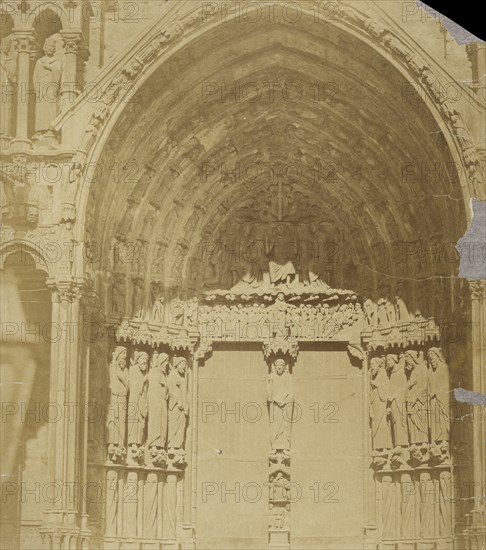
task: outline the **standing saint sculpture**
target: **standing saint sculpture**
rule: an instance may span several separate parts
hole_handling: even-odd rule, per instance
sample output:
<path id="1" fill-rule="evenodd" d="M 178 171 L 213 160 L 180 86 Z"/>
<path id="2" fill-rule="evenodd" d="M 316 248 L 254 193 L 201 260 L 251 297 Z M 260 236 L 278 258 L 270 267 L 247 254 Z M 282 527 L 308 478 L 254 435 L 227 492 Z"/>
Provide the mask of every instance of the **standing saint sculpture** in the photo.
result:
<path id="1" fill-rule="evenodd" d="M 404 386 L 406 381 L 402 363 L 396 354 L 388 354 L 386 357 L 386 368 L 389 380 L 389 387 L 387 403 L 387 411 L 392 433 L 392 443 L 394 447 L 408 447 L 408 439 L 406 421 L 404 408 L 405 402 L 405 391 Z"/>
<path id="2" fill-rule="evenodd" d="M 407 423 L 410 445 L 421 445 L 428 442 L 428 416 L 427 411 L 428 407 L 427 394 L 427 370 L 426 365 L 421 356 L 416 350 L 407 350 L 404 355 L 405 357 L 405 371 L 407 378 L 406 403 Z"/>
<path id="3" fill-rule="evenodd" d="M 147 372 L 149 359 L 147 352 L 136 351 L 130 364 L 129 379 L 128 422 L 128 444 L 131 449 L 131 459 L 138 460 L 143 454 L 142 447 L 148 409 L 147 400 L 148 376 Z"/>
<path id="4" fill-rule="evenodd" d="M 450 429 L 450 402 L 449 373 L 448 366 L 445 360 L 441 349 L 433 347 L 428 350 L 427 355 L 429 370 L 429 418 L 431 437 L 431 442 L 437 444 L 449 441 Z"/>
<path id="5" fill-rule="evenodd" d="M 168 354 L 155 352 L 153 356 L 150 370 L 148 376 L 148 432 L 147 443 L 153 459 L 160 462 L 163 457 L 167 438 L 168 416 L 168 407 L 167 372 L 169 360 Z"/>
<path id="6" fill-rule="evenodd" d="M 291 427 L 294 401 L 292 387 L 292 381 L 287 362 L 282 358 L 277 358 L 272 365 L 272 371 L 269 376 L 267 382 L 267 400 L 269 413 L 270 429 L 270 439 L 272 452 L 280 450 L 290 451 Z"/>
<path id="7" fill-rule="evenodd" d="M 371 377 L 370 382 L 371 389 L 370 404 L 370 414 L 372 441 L 372 447 L 374 451 L 381 451 L 392 448 L 391 431 L 387 416 L 387 402 L 389 381 L 384 368 L 385 362 L 385 358 L 381 356 L 375 356 L 370 361 L 370 373 Z"/>
<path id="8" fill-rule="evenodd" d="M 12 132 L 13 99 L 14 95 L 16 79 L 16 58 L 12 51 L 12 40 L 8 37 L 1 39 L 0 50 L 0 91 L 1 95 L 0 108 L 0 135 L 7 136 L 11 136 Z"/>
<path id="9" fill-rule="evenodd" d="M 188 413 L 187 381 L 186 374 L 188 363 L 186 358 L 182 357 L 175 357 L 173 364 L 173 368 L 167 379 L 168 391 L 168 430 L 167 443 L 169 451 L 184 449 L 185 431 Z"/>
<path id="10" fill-rule="evenodd" d="M 127 355 L 127 349 L 121 346 L 117 346 L 113 353 L 111 362 L 109 368 L 110 403 L 107 418 L 107 434 L 108 452 L 112 461 L 116 461 L 122 458 L 126 453 L 125 447 L 128 385 L 128 372 L 126 367 Z"/>
<path id="11" fill-rule="evenodd" d="M 35 132 L 44 132 L 49 130 L 51 123 L 58 114 L 62 72 L 63 66 L 62 62 L 59 58 L 55 56 L 56 48 L 56 42 L 54 38 L 50 37 L 45 40 L 43 50 L 45 55 L 38 59 L 34 70 L 33 79 L 36 95 L 35 128 Z"/>

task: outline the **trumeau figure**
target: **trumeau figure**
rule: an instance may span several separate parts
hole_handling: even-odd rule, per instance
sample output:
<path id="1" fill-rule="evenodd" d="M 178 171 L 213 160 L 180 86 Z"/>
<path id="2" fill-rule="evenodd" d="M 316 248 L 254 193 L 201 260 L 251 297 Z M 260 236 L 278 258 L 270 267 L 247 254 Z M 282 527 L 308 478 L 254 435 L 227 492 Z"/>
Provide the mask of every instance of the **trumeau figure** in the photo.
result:
<path id="1" fill-rule="evenodd" d="M 387 410 L 392 431 L 392 442 L 394 447 L 406 447 L 408 444 L 407 430 L 404 406 L 405 404 L 405 390 L 404 388 L 406 380 L 404 375 L 403 366 L 396 354 L 388 354 L 386 357 L 386 368 L 389 380 L 389 386 Z"/>
<path id="2" fill-rule="evenodd" d="M 160 451 L 165 448 L 167 437 L 168 415 L 168 405 L 167 374 L 169 359 L 168 354 L 154 352 L 150 370 L 148 376 L 148 389 L 147 393 L 148 403 L 148 432 L 147 443 L 153 458 L 156 458 Z"/>
<path id="3" fill-rule="evenodd" d="M 449 441 L 450 429 L 450 419 L 449 421 L 450 407 L 449 370 L 441 349 L 434 347 L 428 350 L 427 355 L 429 370 L 429 417 L 431 437 L 431 442 L 438 444 L 444 441 Z"/>
<path id="4" fill-rule="evenodd" d="M 107 418 L 107 442 L 109 446 L 109 453 L 114 461 L 122 457 L 125 453 L 126 424 L 127 410 L 128 382 L 128 371 L 126 367 L 127 357 L 127 349 L 121 346 L 117 346 L 113 353 L 109 368 L 110 400 Z"/>
<path id="5" fill-rule="evenodd" d="M 12 51 L 12 40 L 8 37 L 1 39 L 0 50 L 0 91 L 1 95 L 0 108 L 0 135 L 9 136 L 12 134 L 12 117 L 13 93 L 16 80 L 16 58 Z"/>
<path id="6" fill-rule="evenodd" d="M 293 402 L 292 381 L 287 362 L 282 358 L 277 358 L 272 365 L 272 371 L 267 380 L 267 400 L 269 408 L 270 434 L 270 439 L 272 451 L 281 450 L 290 450 L 291 426 L 293 411 Z"/>
<path id="7" fill-rule="evenodd" d="M 131 459 L 139 459 L 142 453 L 141 448 L 143 441 L 148 409 L 147 399 L 148 373 L 147 374 L 149 358 L 147 352 L 136 351 L 130 364 L 129 381 L 129 397 L 128 420 L 128 444 L 131 448 Z"/>
<path id="8" fill-rule="evenodd" d="M 44 132 L 48 130 L 51 123 L 58 114 L 61 80 L 63 65 L 61 60 L 55 56 L 56 48 L 56 42 L 54 38 L 50 37 L 45 40 L 43 48 L 45 55 L 38 60 L 34 70 L 33 79 L 36 95 L 35 128 L 35 132 Z"/>
<path id="9" fill-rule="evenodd" d="M 186 374 L 188 363 L 184 357 L 175 357 L 173 364 L 173 368 L 168 376 L 167 382 L 168 388 L 168 403 L 169 407 L 168 420 L 168 431 L 167 444 L 169 449 L 182 449 L 184 446 L 186 422 L 187 424 L 188 410 L 187 381 Z"/>
<path id="10" fill-rule="evenodd" d="M 426 364 L 418 352 L 414 350 L 409 350 L 404 353 L 405 371 L 407 378 L 406 402 L 407 422 L 410 444 L 417 445 L 428 442 L 427 401 L 427 373 Z"/>
<path id="11" fill-rule="evenodd" d="M 370 414 L 372 438 L 372 448 L 377 451 L 391 448 L 392 446 L 390 426 L 388 422 L 387 413 L 387 401 L 389 380 L 385 371 L 385 357 L 373 357 L 370 362 L 370 370 L 371 378 L 370 383 L 371 387 L 370 406 Z"/>

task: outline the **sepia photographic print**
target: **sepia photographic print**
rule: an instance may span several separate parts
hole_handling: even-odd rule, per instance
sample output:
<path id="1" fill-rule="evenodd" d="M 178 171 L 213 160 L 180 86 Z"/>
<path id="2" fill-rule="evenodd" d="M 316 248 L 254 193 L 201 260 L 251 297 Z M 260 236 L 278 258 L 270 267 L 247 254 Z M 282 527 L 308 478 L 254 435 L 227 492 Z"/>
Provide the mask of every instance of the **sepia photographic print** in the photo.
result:
<path id="1" fill-rule="evenodd" d="M 9 550 L 486 550 L 486 42 L 417 0 L 0 0 L 1 358 L 1 498 L 0 549 Z"/>

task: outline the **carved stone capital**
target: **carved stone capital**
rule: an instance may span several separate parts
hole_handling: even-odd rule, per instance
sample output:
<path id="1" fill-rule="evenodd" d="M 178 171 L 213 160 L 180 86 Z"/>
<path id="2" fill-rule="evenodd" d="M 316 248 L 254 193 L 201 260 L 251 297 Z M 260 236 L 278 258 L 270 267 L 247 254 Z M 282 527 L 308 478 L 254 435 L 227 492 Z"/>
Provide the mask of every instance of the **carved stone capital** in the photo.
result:
<path id="1" fill-rule="evenodd" d="M 30 54 L 35 51 L 35 40 L 33 31 L 16 31 L 11 34 L 12 45 L 17 52 L 25 52 Z"/>
<path id="2" fill-rule="evenodd" d="M 78 54 L 83 41 L 81 32 L 61 31 L 62 44 L 66 53 L 71 53 Z"/>
<path id="3" fill-rule="evenodd" d="M 52 303 L 59 303 L 63 302 L 74 303 L 79 303 L 84 295 L 86 290 L 86 285 L 84 282 L 68 281 L 58 281 L 54 279 L 47 280 L 47 285 L 52 293 Z"/>

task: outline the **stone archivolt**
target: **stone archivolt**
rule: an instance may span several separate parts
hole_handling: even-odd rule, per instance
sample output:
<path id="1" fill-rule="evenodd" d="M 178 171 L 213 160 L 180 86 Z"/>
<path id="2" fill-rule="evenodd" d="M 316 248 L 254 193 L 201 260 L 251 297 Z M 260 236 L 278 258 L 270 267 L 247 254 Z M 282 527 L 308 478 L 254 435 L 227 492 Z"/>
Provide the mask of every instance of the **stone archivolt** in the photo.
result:
<path id="1" fill-rule="evenodd" d="M 353 97 L 337 98 L 337 102 L 320 104 L 310 101 L 303 105 L 296 105 L 292 113 L 286 104 L 270 106 L 278 116 L 273 120 L 262 120 L 258 134 L 246 126 L 242 117 L 245 102 L 219 102 L 216 97 L 210 97 L 203 110 L 188 97 L 182 97 L 171 112 L 165 110 L 164 134 L 156 145 L 140 144 L 148 153 L 141 156 L 140 172 L 144 166 L 151 166 L 151 178 L 147 185 L 146 198 L 152 203 L 160 199 L 162 189 L 167 192 L 167 200 L 157 212 L 155 227 L 170 227 L 186 242 L 191 243 L 187 254 L 175 240 L 169 247 L 165 256 L 164 277 L 171 277 L 174 281 L 184 279 L 186 284 L 196 287 L 205 278 L 197 274 L 197 263 L 194 259 L 195 235 L 204 235 L 205 230 L 214 238 L 214 224 L 221 225 L 221 212 L 230 217 L 242 209 L 250 198 L 241 197 L 233 211 L 229 206 L 229 201 L 235 205 L 235 186 L 243 179 L 241 175 L 221 177 L 221 162 L 225 160 L 227 171 L 233 171 L 236 161 L 243 167 L 247 164 L 258 162 L 285 165 L 286 158 L 300 165 L 307 179 L 313 180 L 318 164 L 337 167 L 336 182 L 328 182 L 325 200 L 315 195 L 311 198 L 327 218 L 333 220 L 338 228 L 353 223 L 357 235 L 361 232 L 369 236 L 357 245 L 349 244 L 359 250 L 355 256 L 375 257 L 368 242 L 383 243 L 384 257 L 389 257 L 389 243 L 412 238 L 402 233 L 407 224 L 396 224 L 400 212 L 374 207 L 371 213 L 359 208 L 370 196 L 377 197 L 384 191 L 373 188 L 372 177 L 365 173 L 360 176 L 369 186 L 366 191 L 346 190 L 342 182 L 358 177 L 359 166 L 353 167 L 353 155 L 348 155 L 346 163 L 340 162 L 339 151 L 345 149 L 353 140 L 344 133 L 343 121 L 358 120 L 358 127 L 366 127 L 368 132 L 377 127 L 370 95 L 363 89 L 363 109 L 357 112 L 352 111 Z M 355 11 L 350 8 L 339 14 L 346 25 L 356 25 L 393 54 L 403 60 L 415 58 L 406 48 L 401 50 L 390 38 L 393 34 L 387 30 L 372 34 L 370 19 L 362 15 L 349 15 Z M 146 220 L 145 202 L 141 202 L 135 209 L 134 222 L 125 238 L 130 241 Z M 119 207 L 133 192 L 129 184 L 120 186 L 120 199 L 112 210 L 126 217 L 132 206 Z M 390 148 L 390 158 L 402 157 L 404 140 L 398 140 L 389 132 L 385 138 Z M 181 189 L 188 190 L 195 185 L 194 203 L 176 206 L 173 201 Z M 213 144 L 211 136 L 200 134 L 209 121 L 214 121 L 213 136 L 223 135 L 224 142 Z M 411 204 L 411 197 L 400 190 L 395 198 L 376 203 L 401 204 Z M 370 145 L 363 142 L 360 158 L 374 159 L 376 155 Z M 321 136 L 317 141 L 315 124 L 311 120 L 322 115 L 329 122 L 319 129 Z M 277 158 L 271 156 L 270 151 L 286 150 L 289 142 L 298 144 L 295 149 Z M 422 220 L 419 211 L 411 214 L 409 228 L 421 223 L 428 223 L 427 219 Z M 207 179 L 194 172 L 194 166 L 209 166 Z M 177 115 L 175 111 L 197 113 L 190 122 Z M 225 113 L 227 131 L 221 132 L 224 123 L 216 113 L 216 108 Z M 417 151 L 408 150 L 405 155 L 411 159 L 420 158 L 420 146 Z M 248 181 L 248 197 L 255 196 L 257 186 Z M 374 173 L 383 162 L 377 156 L 370 169 Z M 141 114 L 143 124 L 150 124 L 151 114 Z M 222 72 L 220 81 L 231 80 L 231 74 Z M 415 196 L 423 196 L 423 186 L 417 185 Z M 289 72 L 298 58 L 289 57 Z M 402 178 L 401 174 L 391 174 L 386 179 Z M 375 222 L 378 216 L 386 218 L 384 224 Z M 336 75 L 336 81 L 346 80 L 346 75 Z M 345 198 L 346 209 L 339 205 L 340 198 Z M 261 74 L 257 71 L 251 75 L 253 82 Z M 307 64 L 312 62 L 309 52 L 305 52 Z M 275 67 L 276 81 L 282 69 Z M 319 173 L 327 178 L 329 170 L 324 170 Z M 179 40 L 189 38 L 185 36 L 174 39 L 174 44 Z M 405 206 L 402 212 L 408 215 L 409 207 Z M 264 144 L 255 152 L 255 144 Z M 145 172 L 139 181 L 147 181 Z M 190 282 L 192 270 L 196 280 Z M 449 218 L 458 218 L 452 211 Z M 148 130 L 147 135 L 154 136 L 153 132 Z M 143 189 L 137 183 L 134 189 Z M 444 164 L 448 164 L 451 159 L 445 159 Z M 385 186 L 392 194 L 391 186 Z M 151 251 L 158 247 L 150 245 Z M 192 89 L 189 80 L 187 89 Z M 413 136 L 407 143 L 415 141 Z M 432 230 L 424 229 L 428 235 Z M 152 90 L 147 89 L 147 97 Z M 184 159 L 192 159 L 190 164 Z"/>

